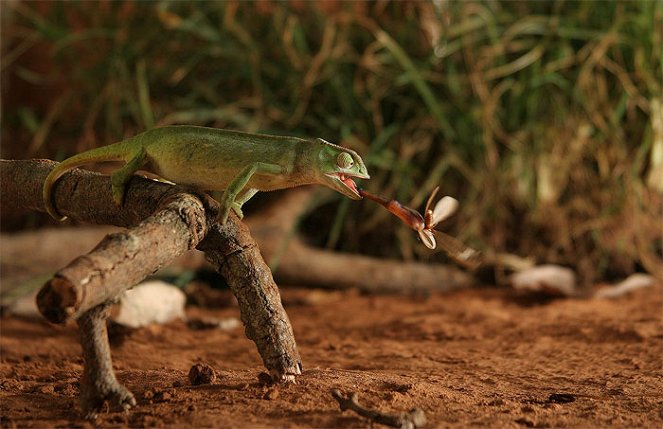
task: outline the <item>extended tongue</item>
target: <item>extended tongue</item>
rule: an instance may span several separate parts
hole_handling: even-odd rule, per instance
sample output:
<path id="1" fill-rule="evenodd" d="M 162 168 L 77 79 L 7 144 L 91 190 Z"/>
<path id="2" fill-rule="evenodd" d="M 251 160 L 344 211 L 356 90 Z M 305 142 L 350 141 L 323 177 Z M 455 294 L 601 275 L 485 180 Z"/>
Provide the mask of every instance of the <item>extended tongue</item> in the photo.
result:
<path id="1" fill-rule="evenodd" d="M 350 177 L 346 177 L 341 179 L 343 183 L 354 191 L 354 192 L 359 193 L 356 183 Z"/>

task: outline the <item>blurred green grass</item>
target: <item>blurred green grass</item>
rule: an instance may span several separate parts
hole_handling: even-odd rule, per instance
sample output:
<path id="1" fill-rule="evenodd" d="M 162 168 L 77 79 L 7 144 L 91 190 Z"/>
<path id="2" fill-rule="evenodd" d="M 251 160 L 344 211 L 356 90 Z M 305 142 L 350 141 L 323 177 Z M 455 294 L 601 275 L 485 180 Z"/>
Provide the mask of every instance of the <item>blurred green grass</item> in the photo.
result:
<path id="1" fill-rule="evenodd" d="M 2 2 L 3 156 L 62 158 L 97 145 L 110 143 L 154 126 L 182 123 L 301 136 L 317 136 L 357 149 L 363 156 L 373 177 L 364 187 L 419 208 L 435 185 L 461 201 L 461 212 L 445 229 L 479 249 L 530 256 L 538 261 L 573 266 L 586 283 L 645 270 L 662 276 L 663 110 L 663 3 L 654 1 L 600 2 L 553 1 L 545 2 L 462 2 L 441 0 L 429 2 L 222 2 Z M 338 196 L 303 223 L 318 243 L 341 250 L 408 259 L 444 259 L 443 255 L 430 253 L 385 211 L 367 203 L 353 203 Z"/>

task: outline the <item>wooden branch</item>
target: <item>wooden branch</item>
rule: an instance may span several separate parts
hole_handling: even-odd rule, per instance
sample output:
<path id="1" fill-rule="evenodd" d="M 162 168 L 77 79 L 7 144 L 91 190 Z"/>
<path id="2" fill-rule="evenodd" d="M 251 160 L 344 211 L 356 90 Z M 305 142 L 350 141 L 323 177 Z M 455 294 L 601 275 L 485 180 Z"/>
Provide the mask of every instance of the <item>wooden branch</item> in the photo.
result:
<path id="1" fill-rule="evenodd" d="M 215 224 L 197 249 L 204 251 L 208 261 L 212 263 L 226 279 L 236 279 L 228 284 L 239 303 L 241 318 L 245 326 L 246 336 L 254 341 L 265 364 L 274 380 L 293 380 L 295 375 L 301 374 L 302 366 L 290 322 L 281 302 L 279 292 L 270 270 L 261 255 L 257 244 L 249 234 L 246 226 L 240 222 L 228 222 L 224 225 Z M 235 240 L 227 240 L 226 237 L 233 237 Z"/>
<path id="2" fill-rule="evenodd" d="M 62 176 L 54 186 L 54 200 L 57 208 L 64 215 L 82 222 L 128 227 L 136 225 L 149 216 L 160 206 L 165 199 L 171 198 L 173 194 L 185 193 L 186 190 L 163 183 L 134 176 L 129 182 L 123 206 L 119 208 L 113 201 L 109 177 L 81 169 L 76 169 Z M 0 160 L 0 180 L 2 184 L 2 192 L 0 196 L 0 204 L 4 210 L 9 212 L 13 210 L 28 210 L 45 212 L 42 197 L 42 185 L 49 172 L 58 163 L 48 160 Z"/>
<path id="3" fill-rule="evenodd" d="M 344 254 L 313 247 L 305 243 L 300 236 L 291 234 L 298 217 L 306 210 L 313 193 L 306 187 L 285 192 L 277 203 L 250 217 L 246 221 L 266 260 L 280 259 L 273 274 L 280 284 L 337 289 L 355 288 L 367 293 L 395 293 L 447 291 L 474 285 L 474 279 L 470 274 L 448 265 L 387 260 L 358 255 Z M 15 270 L 11 265 L 26 260 L 34 261 L 39 268 L 34 274 L 40 274 L 48 270 L 53 270 L 93 247 L 101 236 L 97 227 L 81 227 L 74 230 L 59 228 L 2 235 L 3 245 L 0 256 L 4 274 Z M 189 252 L 172 263 L 177 266 L 198 267 L 204 263 L 202 255 L 196 252 Z M 61 241 L 67 239 L 69 245 L 62 249 Z M 75 234 L 75 240 L 68 238 Z M 24 273 L 27 267 L 20 267 Z"/>
<path id="4" fill-rule="evenodd" d="M 136 405 L 136 401 L 132 393 L 124 386 L 118 382 L 113 370 L 107 330 L 107 319 L 110 306 L 108 302 L 84 312 L 77 321 L 79 328 L 80 340 L 82 348 L 84 364 L 83 373 L 80 380 L 80 404 L 85 418 L 94 419 L 99 411 L 103 408 L 105 402 L 110 406 L 118 407 L 125 411 Z"/>
<path id="5" fill-rule="evenodd" d="M 106 235 L 121 232 L 122 228 L 111 226 L 87 225 L 78 225 L 74 227 L 47 227 L 36 230 L 26 230 L 14 233 L 6 233 L 0 234 L 0 270 L 4 279 L 13 278 L 31 278 L 50 272 L 54 272 L 69 263 L 74 259 L 94 248 Z M 201 252 L 191 251 L 173 260 L 169 265 L 191 269 L 196 269 L 205 264 L 204 256 Z M 64 241 L 67 245 L 63 246 Z"/>
<path id="6" fill-rule="evenodd" d="M 474 282 L 473 278 L 464 272 L 453 267 L 443 265 L 387 260 L 357 255 L 337 253 L 323 250 L 303 244 L 300 239 L 294 239 L 285 250 L 282 260 L 276 272 L 280 282 L 288 284 L 314 284 L 320 287 L 332 289 L 344 289 L 353 288 L 370 293 L 413 293 L 439 291 L 447 291 L 471 286 Z"/>
<path id="7" fill-rule="evenodd" d="M 139 276 L 153 272 L 164 263 L 168 252 L 171 258 L 197 244 L 209 232 L 199 248 L 207 253 L 208 258 L 226 279 L 237 298 L 248 336 L 255 341 L 265 365 L 276 379 L 287 379 L 301 372 L 301 365 L 290 323 L 281 304 L 278 290 L 265 263 L 248 231 L 232 212 L 223 228 L 214 222 L 216 212 L 208 201 L 198 202 L 191 196 L 182 197 L 182 188 L 136 177 L 130 179 L 123 208 L 116 207 L 112 201 L 110 182 L 108 177 L 76 169 L 62 177 L 53 189 L 56 205 L 62 214 L 91 223 L 103 223 L 121 226 L 139 225 L 124 233 L 112 234 L 89 254 L 57 274 L 41 293 L 40 306 L 52 320 L 61 320 L 76 317 L 100 300 L 107 299 L 122 290 L 132 286 Z M 3 186 L 0 202 L 4 210 L 30 209 L 44 211 L 41 188 L 45 178 L 56 163 L 42 160 L 20 161 L 0 161 L 0 180 Z M 123 251 L 117 254 L 118 244 L 124 244 Z M 130 274 L 123 273 L 129 266 L 133 267 Z M 157 206 L 164 208 L 151 216 Z M 149 247 L 151 255 L 141 256 Z M 203 205 L 206 209 L 205 216 L 199 210 Z"/>
<path id="8" fill-rule="evenodd" d="M 82 314 L 96 306 L 118 297 L 120 293 L 136 284 L 179 255 L 191 249 L 205 236 L 207 227 L 204 208 L 199 200 L 190 194 L 180 194 L 166 201 L 163 207 L 137 226 L 122 232 L 107 235 L 96 248 L 89 253 L 76 259 L 59 271 L 55 275 L 40 291 L 37 297 L 37 304 L 42 314 L 52 323 L 63 323 L 70 319 L 76 319 Z"/>
<path id="9" fill-rule="evenodd" d="M 208 221 L 205 208 L 199 199 L 179 188 L 138 177 L 132 178 L 127 189 L 125 205 L 121 208 L 113 204 L 109 178 L 82 170 L 74 170 L 56 183 L 54 195 L 57 206 L 62 213 L 77 219 L 95 223 L 108 223 L 120 226 L 134 225 L 144 219 L 139 225 L 127 231 L 109 235 L 90 253 L 77 259 L 56 274 L 40 291 L 37 300 L 41 312 L 52 323 L 62 323 L 70 319 L 75 319 L 88 310 L 119 295 L 122 291 L 131 287 L 172 259 L 197 245 L 206 234 Z M 56 164 L 50 161 L 4 161 L 0 162 L 0 177 L 3 183 L 2 206 L 10 210 L 18 207 L 44 211 L 41 188 L 47 174 Z M 150 215 L 157 207 L 162 207 L 154 215 Z"/>

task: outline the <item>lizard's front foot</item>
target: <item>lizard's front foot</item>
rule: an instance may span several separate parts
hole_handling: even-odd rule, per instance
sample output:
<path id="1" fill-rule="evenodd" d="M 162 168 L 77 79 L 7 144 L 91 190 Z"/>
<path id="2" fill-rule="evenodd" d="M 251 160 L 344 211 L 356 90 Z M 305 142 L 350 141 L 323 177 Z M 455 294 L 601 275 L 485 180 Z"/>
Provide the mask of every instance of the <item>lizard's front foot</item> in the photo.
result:
<path id="1" fill-rule="evenodd" d="M 83 379 L 81 382 L 81 389 L 80 400 L 83 413 L 86 419 L 93 419 L 97 417 L 98 413 L 106 407 L 110 409 L 119 408 L 126 411 L 137 404 L 133 394 L 125 387 L 116 380 L 108 381 L 102 384 L 86 383 Z"/>
<path id="2" fill-rule="evenodd" d="M 221 205 L 217 220 L 220 224 L 224 225 L 226 222 L 230 213 L 231 205 L 225 206 L 227 205 Z"/>
<path id="3" fill-rule="evenodd" d="M 125 192 L 124 183 L 118 181 L 117 176 L 113 175 L 115 176 L 111 176 L 112 188 L 112 192 L 113 200 L 117 207 L 121 207 L 123 205 Z"/>
<path id="4" fill-rule="evenodd" d="M 241 220 L 243 217 L 243 213 L 241 209 L 241 204 L 234 201 L 228 199 L 224 199 L 221 204 L 219 213 L 218 220 L 221 224 L 225 224 L 227 220 L 231 210 L 235 211 L 235 212 Z"/>

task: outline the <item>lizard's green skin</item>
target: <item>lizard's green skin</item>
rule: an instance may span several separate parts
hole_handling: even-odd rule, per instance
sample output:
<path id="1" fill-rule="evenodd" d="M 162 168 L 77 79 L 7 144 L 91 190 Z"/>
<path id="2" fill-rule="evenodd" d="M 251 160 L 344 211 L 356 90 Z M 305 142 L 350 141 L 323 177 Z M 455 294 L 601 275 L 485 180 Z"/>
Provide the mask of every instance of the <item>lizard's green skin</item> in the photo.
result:
<path id="1" fill-rule="evenodd" d="M 323 140 L 255 134 L 193 126 L 170 126 L 151 130 L 117 143 L 87 151 L 67 159 L 56 166 L 46 178 L 43 188 L 43 199 L 48 213 L 57 220 L 65 219 L 53 205 L 52 190 L 54 184 L 64 173 L 80 165 L 102 161 L 126 161 L 125 165 L 111 174 L 111 179 L 114 201 L 120 206 L 123 202 L 126 182 L 139 169 L 154 173 L 167 180 L 206 191 L 224 191 L 220 199 L 221 208 L 219 218 L 224 224 L 232 207 L 242 217 L 241 206 L 259 191 L 268 191 L 309 184 L 320 184 L 331 188 L 352 199 L 362 199 L 350 177 L 369 179 L 368 172 L 360 156 L 354 151 L 334 145 Z"/>

